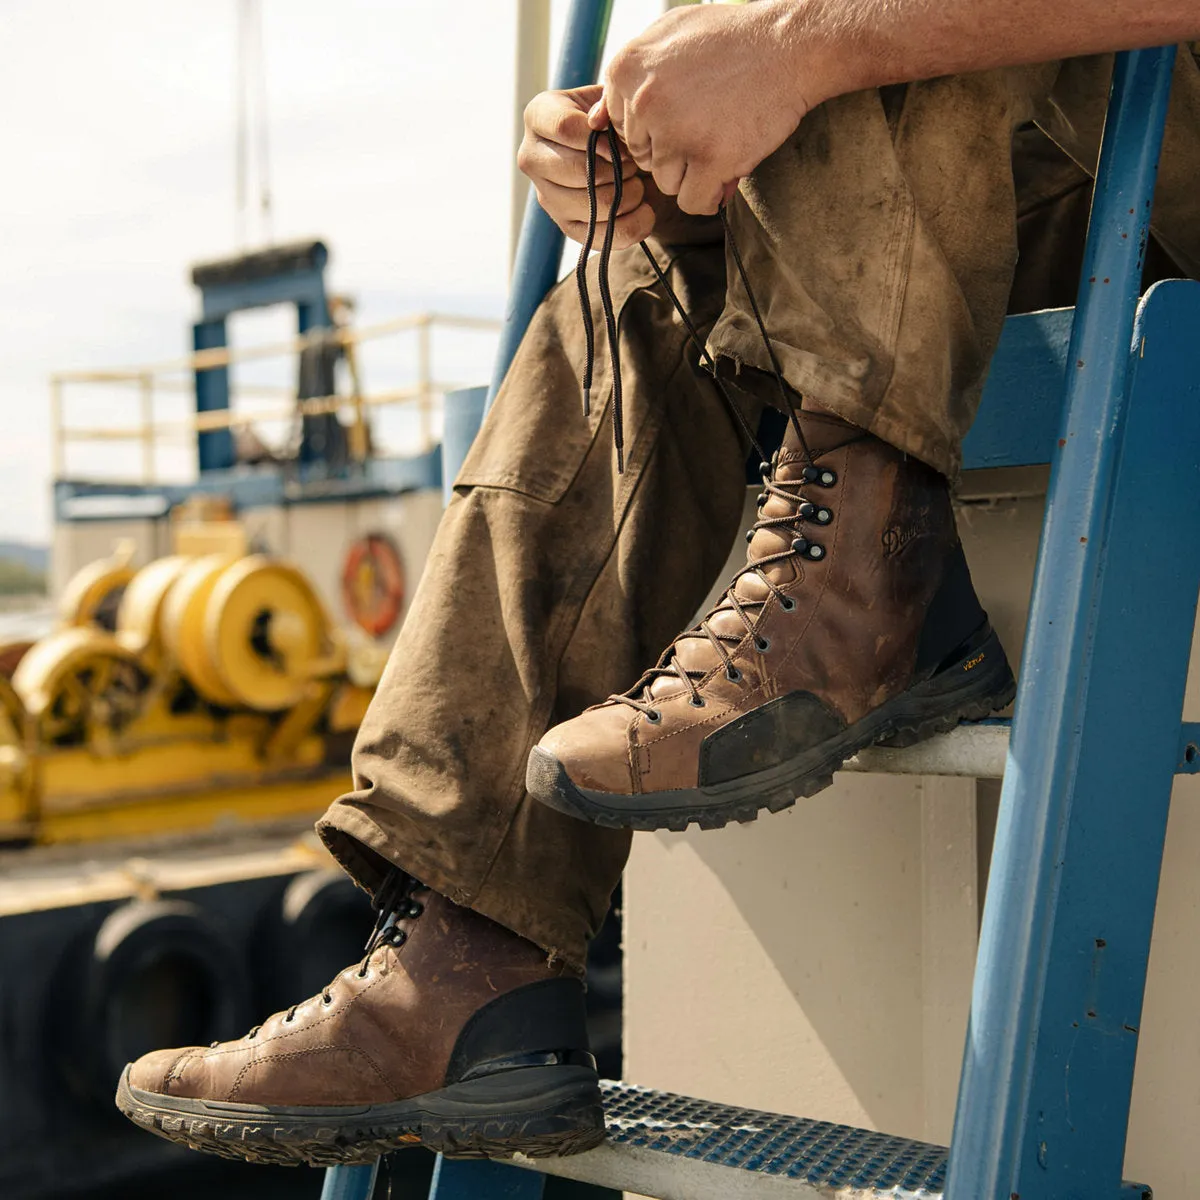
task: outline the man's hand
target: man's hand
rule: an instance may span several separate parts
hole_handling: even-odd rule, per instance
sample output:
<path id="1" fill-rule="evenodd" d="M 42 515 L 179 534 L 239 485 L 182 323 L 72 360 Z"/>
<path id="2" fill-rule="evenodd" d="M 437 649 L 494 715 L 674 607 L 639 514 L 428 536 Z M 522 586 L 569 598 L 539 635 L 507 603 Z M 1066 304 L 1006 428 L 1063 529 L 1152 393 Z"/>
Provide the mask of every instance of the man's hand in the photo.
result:
<path id="1" fill-rule="evenodd" d="M 569 238 L 583 243 L 587 232 L 589 205 L 586 184 L 586 150 L 589 136 L 588 111 L 600 101 L 602 89 L 599 84 L 568 91 L 541 93 L 530 102 L 524 112 L 525 134 L 518 153 L 518 167 L 532 180 L 541 206 Z M 655 225 L 655 218 L 632 158 L 624 153 L 620 165 L 623 183 L 622 202 L 615 228 L 613 246 L 619 249 L 633 245 L 647 237 Z M 614 171 L 606 138 L 598 144 L 596 171 L 598 210 L 595 245 L 601 245 L 614 192 Z"/>
<path id="2" fill-rule="evenodd" d="M 810 107 L 802 93 L 806 81 L 798 65 L 787 20 L 789 5 L 763 3 L 744 6 L 714 5 L 681 8 L 670 11 L 622 49 L 609 64 L 602 102 L 588 114 L 592 128 L 602 128 L 611 120 L 639 168 L 652 174 L 661 192 L 676 197 L 680 209 L 690 214 L 712 214 L 732 193 L 738 182 L 790 136 Z M 813 93 L 814 104 L 826 98 L 818 90 Z"/>

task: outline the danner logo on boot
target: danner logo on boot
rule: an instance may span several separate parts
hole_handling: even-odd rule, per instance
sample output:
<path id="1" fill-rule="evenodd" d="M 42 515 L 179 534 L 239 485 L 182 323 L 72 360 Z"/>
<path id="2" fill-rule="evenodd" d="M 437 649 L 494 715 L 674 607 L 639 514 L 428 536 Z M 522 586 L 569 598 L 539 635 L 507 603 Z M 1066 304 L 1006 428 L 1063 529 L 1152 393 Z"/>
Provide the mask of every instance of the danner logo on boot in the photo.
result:
<path id="1" fill-rule="evenodd" d="M 911 543 L 917 539 L 932 533 L 929 507 L 924 507 L 916 511 L 903 514 L 899 521 L 885 529 L 882 535 L 882 542 L 885 558 L 890 558 L 899 554 Z"/>

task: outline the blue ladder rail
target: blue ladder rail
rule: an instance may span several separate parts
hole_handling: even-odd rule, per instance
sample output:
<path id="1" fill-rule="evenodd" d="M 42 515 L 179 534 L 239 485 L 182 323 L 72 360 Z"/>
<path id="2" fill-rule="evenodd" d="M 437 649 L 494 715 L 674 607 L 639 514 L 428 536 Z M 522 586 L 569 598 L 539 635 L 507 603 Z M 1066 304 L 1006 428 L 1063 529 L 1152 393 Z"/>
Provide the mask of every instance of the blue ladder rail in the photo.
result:
<path id="1" fill-rule="evenodd" d="M 1193 349 L 1200 324 L 1200 284 L 1171 280 L 1137 297 L 1175 52 L 1162 48 L 1118 55 L 1093 205 L 1083 277 L 1067 348 L 1063 400 L 984 915 L 954 1132 L 949 1150 L 817 1123 L 709 1106 L 698 1117 L 694 1101 L 606 1083 L 611 1136 L 603 1146 L 576 1158 L 510 1165 L 439 1160 L 430 1200 L 537 1200 L 544 1171 L 659 1195 L 678 1195 L 686 1173 L 689 1200 L 724 1194 L 730 1166 L 750 1175 L 746 1196 L 828 1195 L 828 1185 L 850 1187 L 839 1195 L 961 1200 L 1120 1200 L 1150 1196 L 1148 1189 L 1121 1179 L 1143 993 L 1173 775 L 1200 769 L 1200 729 L 1179 721 L 1200 581 L 1200 556 L 1190 553 L 1185 534 L 1200 522 L 1200 378 Z M 994 462 L 1016 461 L 1002 434 L 1012 410 L 989 413 L 986 399 L 973 453 Z M 323 1200 L 366 1200 L 373 1184 L 370 1167 L 330 1170 Z M 513 346 L 538 299 L 528 290 L 510 308 Z M 607 4 L 575 0 L 571 22 L 594 19 Z M 812 1137 L 832 1139 L 810 1163 Z M 1010 322 L 1006 338 L 1037 330 Z M 893 1178 L 901 1165 L 927 1174 Z M 1042 445 L 1050 428 L 1042 421 L 1034 433 Z M 1069 314 L 1049 314 L 1065 333 Z"/>

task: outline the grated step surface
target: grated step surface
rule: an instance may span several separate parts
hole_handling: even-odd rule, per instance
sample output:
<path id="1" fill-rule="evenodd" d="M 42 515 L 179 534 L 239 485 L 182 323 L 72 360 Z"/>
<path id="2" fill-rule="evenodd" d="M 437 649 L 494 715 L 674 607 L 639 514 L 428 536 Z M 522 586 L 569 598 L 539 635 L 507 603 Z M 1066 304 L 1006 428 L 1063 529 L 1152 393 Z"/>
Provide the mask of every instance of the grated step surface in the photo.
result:
<path id="1" fill-rule="evenodd" d="M 518 1167 L 662 1200 L 944 1200 L 948 1150 L 940 1146 L 822 1121 L 736 1107 L 607 1080 L 601 1082 L 607 1126 L 607 1140 L 592 1150 L 570 1157 L 531 1159 L 517 1154 L 511 1161 Z M 1114 1200 L 1153 1200 L 1150 1187 L 1124 1182 Z"/>
<path id="2" fill-rule="evenodd" d="M 727 1106 L 610 1081 L 602 1083 L 608 1129 L 607 1141 L 596 1149 L 566 1159 L 516 1160 L 520 1166 L 665 1200 L 734 1200 L 744 1197 L 810 1197 L 825 1200 L 941 1200 L 948 1152 L 942 1147 L 827 1122 Z"/>

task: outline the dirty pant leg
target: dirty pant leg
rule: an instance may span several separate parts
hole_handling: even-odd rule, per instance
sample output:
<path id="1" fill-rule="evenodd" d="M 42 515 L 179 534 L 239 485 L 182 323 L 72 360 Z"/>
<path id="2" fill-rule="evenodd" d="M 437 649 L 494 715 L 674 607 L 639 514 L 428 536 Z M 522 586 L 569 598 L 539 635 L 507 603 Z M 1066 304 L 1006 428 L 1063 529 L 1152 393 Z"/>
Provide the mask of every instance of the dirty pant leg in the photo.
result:
<path id="1" fill-rule="evenodd" d="M 1200 43 L 1178 48 L 1151 223 L 1156 238 L 1178 266 L 1192 278 L 1200 280 Z M 1105 117 L 1114 56 L 1106 55 L 1064 61 L 1050 93 L 1040 102 L 1037 122 L 1058 145 L 1091 175 L 1095 174 Z"/>
<path id="2" fill-rule="evenodd" d="M 731 224 L 776 355 L 790 383 L 806 397 L 954 477 L 961 466 L 960 444 L 974 414 L 988 363 L 1002 328 L 1017 252 L 1012 153 L 1013 130 L 1033 117 L 1035 101 L 1047 93 L 1059 69 L 1055 64 L 958 76 L 841 96 L 811 111 L 786 143 L 745 180 L 731 207 Z M 761 369 L 769 365 L 745 290 L 730 263 L 728 302 L 708 341 L 714 353 Z"/>
<path id="3" fill-rule="evenodd" d="M 470 906 L 580 967 L 587 940 L 599 928 L 628 853 L 629 834 L 588 825 L 533 802 L 523 788 L 529 751 L 548 726 L 629 685 L 691 619 L 722 566 L 739 525 L 745 490 L 745 449 L 641 254 L 636 248 L 613 258 L 612 288 L 619 315 L 625 400 L 626 472 L 615 474 L 608 407 L 595 401 L 611 393 L 603 321 L 596 310 L 598 360 L 591 418 L 581 415 L 582 326 L 573 280 L 558 287 L 541 307 L 456 482 L 454 497 L 442 520 L 416 594 L 352 754 L 356 789 L 333 805 L 318 825 L 323 840 L 346 869 L 370 890 L 393 863 L 461 904 Z M 724 302 L 723 252 L 719 246 L 681 251 L 669 276 L 704 331 Z"/>
<path id="4" fill-rule="evenodd" d="M 961 442 L 975 415 L 987 369 L 1003 325 L 1017 257 L 1012 148 L 1014 130 L 1033 119 L 1086 169 L 1094 172 L 1113 58 L 1106 56 L 950 77 L 840 97 L 809 113 L 792 138 L 746 179 L 731 207 L 731 222 L 778 361 L 795 389 L 954 478 L 961 466 Z M 1194 53 L 1183 47 L 1177 62 L 1154 217 L 1155 234 L 1173 258 L 1194 276 L 1200 271 L 1200 74 Z M 770 367 L 746 293 L 729 262 L 729 300 L 708 341 L 715 354 L 762 369 Z"/>

